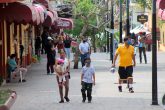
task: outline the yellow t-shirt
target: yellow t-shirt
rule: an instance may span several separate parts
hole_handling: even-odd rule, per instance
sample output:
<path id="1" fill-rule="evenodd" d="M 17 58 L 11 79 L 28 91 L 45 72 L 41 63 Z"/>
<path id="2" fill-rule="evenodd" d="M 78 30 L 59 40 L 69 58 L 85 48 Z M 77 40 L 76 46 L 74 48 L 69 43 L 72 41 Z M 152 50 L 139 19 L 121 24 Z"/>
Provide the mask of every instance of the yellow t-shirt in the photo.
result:
<path id="1" fill-rule="evenodd" d="M 123 45 L 119 45 L 118 49 L 116 50 L 116 54 L 119 54 L 120 57 L 119 62 L 119 66 L 120 66 L 124 67 L 133 65 L 133 61 L 134 51 L 134 47 L 130 45 L 128 48 L 124 45 L 126 44 L 121 44 Z"/>

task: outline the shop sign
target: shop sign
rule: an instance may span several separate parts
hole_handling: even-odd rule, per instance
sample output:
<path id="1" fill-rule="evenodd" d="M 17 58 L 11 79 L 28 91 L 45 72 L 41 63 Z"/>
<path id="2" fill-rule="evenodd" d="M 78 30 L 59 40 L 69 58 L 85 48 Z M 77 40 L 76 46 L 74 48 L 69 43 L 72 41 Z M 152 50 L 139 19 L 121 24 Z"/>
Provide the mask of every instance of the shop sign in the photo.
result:
<path id="1" fill-rule="evenodd" d="M 59 20 L 57 26 L 60 27 L 66 27 L 64 28 L 69 27 L 70 27 L 70 22 L 69 21 L 65 21 Z"/>
<path id="2" fill-rule="evenodd" d="M 137 21 L 143 24 L 148 21 L 148 16 L 143 14 L 142 15 L 138 15 L 137 17 Z"/>

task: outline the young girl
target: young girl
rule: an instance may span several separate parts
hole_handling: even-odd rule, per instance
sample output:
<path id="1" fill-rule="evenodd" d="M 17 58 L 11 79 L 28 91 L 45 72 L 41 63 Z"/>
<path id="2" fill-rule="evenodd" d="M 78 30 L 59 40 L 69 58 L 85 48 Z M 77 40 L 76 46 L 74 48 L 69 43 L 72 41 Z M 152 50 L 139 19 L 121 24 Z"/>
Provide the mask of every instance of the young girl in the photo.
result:
<path id="1" fill-rule="evenodd" d="M 59 78 L 59 81 L 62 85 L 62 81 L 64 84 L 66 80 L 65 81 L 65 77 L 64 73 L 66 70 L 66 68 L 64 64 L 64 60 L 62 59 L 58 59 L 57 62 L 57 66 L 55 67 L 55 71 L 56 71 Z"/>

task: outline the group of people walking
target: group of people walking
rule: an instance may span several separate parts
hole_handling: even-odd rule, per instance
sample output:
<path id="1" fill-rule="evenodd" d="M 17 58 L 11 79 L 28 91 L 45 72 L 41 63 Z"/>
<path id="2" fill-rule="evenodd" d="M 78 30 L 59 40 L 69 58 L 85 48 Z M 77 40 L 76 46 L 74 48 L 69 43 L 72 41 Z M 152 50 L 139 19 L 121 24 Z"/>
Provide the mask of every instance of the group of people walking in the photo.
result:
<path id="1" fill-rule="evenodd" d="M 69 89 L 70 69 L 70 49 L 72 40 L 69 36 L 62 33 L 58 36 L 54 37 L 55 38 L 51 37 L 50 36 L 47 30 L 44 30 L 44 31 L 41 37 L 42 37 L 42 47 L 41 52 L 44 53 L 44 49 L 47 56 L 47 74 L 56 74 L 56 77 L 59 89 L 60 99 L 59 103 L 64 103 L 64 98 L 68 103 L 70 100 L 68 96 Z M 124 80 L 127 80 L 128 85 L 128 89 L 130 93 L 134 93 L 133 86 L 133 67 L 135 67 L 136 66 L 135 53 L 136 52 L 134 47 L 136 46 L 135 44 L 130 37 L 126 37 L 123 44 L 119 44 L 116 51 L 113 62 L 112 67 L 115 67 L 115 64 L 118 56 L 120 56 L 119 63 L 118 74 L 119 72 L 119 84 L 118 88 L 119 92 L 122 92 L 122 84 Z M 79 45 L 79 49 L 81 60 L 82 67 L 81 76 L 81 83 L 82 89 L 81 87 L 82 99 L 83 104 L 86 100 L 86 96 L 87 97 L 89 104 L 92 100 L 92 88 L 94 84 L 95 86 L 95 70 L 93 66 L 91 64 L 91 57 L 90 59 L 91 52 L 91 48 L 90 43 L 89 43 L 87 38 L 83 38 L 81 43 Z M 142 52 L 144 55 L 145 63 L 147 63 L 144 44 L 143 36 L 141 35 L 140 34 L 138 38 L 140 63 L 142 63 Z M 65 87 L 65 94 L 63 94 L 63 87 Z M 56 57 L 59 56 L 59 58 Z"/>
<path id="2" fill-rule="evenodd" d="M 66 54 L 66 56 L 69 60 L 70 58 L 70 53 L 71 43 L 73 39 L 67 35 L 66 35 L 62 32 L 58 35 L 53 35 L 49 33 L 49 29 L 48 28 L 44 28 L 44 30 L 40 38 L 39 35 L 36 39 L 35 46 L 35 51 L 37 52 L 35 52 L 37 56 L 40 56 L 40 52 L 42 54 L 47 54 L 47 73 L 48 75 L 52 74 L 56 74 L 54 72 L 53 66 L 55 65 L 55 60 L 57 56 L 59 57 L 60 53 L 64 51 Z"/>
<path id="3" fill-rule="evenodd" d="M 82 70 L 81 73 L 81 83 L 82 89 L 81 87 L 82 98 L 82 102 L 85 103 L 87 97 L 88 103 L 90 104 L 92 100 L 92 86 L 95 85 L 95 70 L 93 66 L 91 65 L 90 52 L 90 46 L 87 42 L 87 40 L 85 37 L 80 44 L 79 47 L 79 49 L 81 53 Z M 56 76 L 59 87 L 59 91 L 61 100 L 60 99 L 59 103 L 64 103 L 64 99 L 68 102 L 71 100 L 68 97 L 69 88 L 70 70 L 70 62 L 66 57 L 66 51 L 63 51 L 60 55 L 60 59 L 57 59 L 57 65 L 55 66 Z M 65 94 L 63 97 L 63 85 L 65 88 Z"/>
<path id="4" fill-rule="evenodd" d="M 91 54 L 91 50 L 90 43 L 89 43 L 87 38 L 83 38 L 81 44 L 80 42 L 79 48 L 81 60 L 82 65 L 81 78 L 81 83 L 82 87 L 81 89 L 83 101 L 82 99 L 83 104 L 86 100 L 86 96 L 88 99 L 88 103 L 91 103 L 92 99 L 92 86 L 95 85 L 95 70 L 93 66 L 91 64 L 91 60 L 90 56 Z"/>
<path id="5" fill-rule="evenodd" d="M 36 51 L 41 51 L 41 52 L 42 53 L 46 53 L 47 55 L 47 73 L 48 75 L 52 74 L 56 74 L 56 77 L 59 89 L 60 99 L 59 103 L 64 103 L 65 99 L 68 103 L 70 100 L 68 96 L 69 88 L 69 87 L 70 71 L 70 53 L 71 43 L 73 39 L 71 38 L 67 35 L 62 32 L 59 36 L 51 37 L 46 28 L 41 36 L 42 40 L 39 45 L 42 43 L 42 47 L 41 49 L 36 49 Z M 95 85 L 95 72 L 94 68 L 91 64 L 91 60 L 90 57 L 91 51 L 90 44 L 88 43 L 86 38 L 83 38 L 83 39 L 79 46 L 81 61 L 82 65 L 81 82 L 82 88 L 81 90 L 82 94 L 82 98 L 83 98 L 82 102 L 84 102 L 86 101 L 86 97 L 88 97 L 88 102 L 90 103 L 92 99 L 92 95 L 91 97 L 92 91 L 92 86 Z M 65 94 L 63 94 L 63 90 L 65 87 Z M 41 46 L 37 46 L 35 47 L 40 48 Z M 41 53 L 39 52 L 37 52 L 35 53 Z M 35 39 L 38 40 L 38 39 L 39 38 Z M 37 40 L 36 43 L 38 42 Z M 87 91 L 87 96 L 86 94 Z"/>
<path id="6" fill-rule="evenodd" d="M 69 86 L 69 79 L 71 78 L 70 73 L 70 53 L 71 43 L 73 39 L 71 38 L 67 35 L 62 32 L 60 35 L 56 36 L 50 36 L 50 35 L 47 28 L 45 28 L 43 34 L 39 37 L 36 38 L 35 46 L 36 54 L 38 55 L 45 53 L 47 54 L 47 75 L 54 74 L 56 75 L 56 77 L 59 89 L 60 99 L 59 103 L 64 103 L 64 99 L 68 102 L 70 101 L 69 96 L 68 98 Z M 118 56 L 120 57 L 119 62 L 118 72 L 119 76 L 119 84 L 118 88 L 119 92 L 123 91 L 122 87 L 122 83 L 126 80 L 127 82 L 127 86 L 128 90 L 130 93 L 134 93 L 133 84 L 133 69 L 136 65 L 136 61 L 135 59 L 137 46 L 136 45 L 135 40 L 132 40 L 129 36 L 124 38 L 124 43 L 117 46 L 116 52 L 113 61 L 112 67 L 116 67 L 116 61 Z M 79 49 L 81 60 L 82 67 L 81 74 L 81 82 L 80 80 L 81 86 L 82 100 L 83 104 L 87 99 L 90 104 L 92 100 L 92 88 L 94 84 L 95 86 L 95 69 L 91 63 L 91 47 L 89 41 L 88 43 L 88 38 L 84 37 L 79 45 Z M 140 59 L 140 63 L 142 63 L 142 52 L 144 56 L 145 63 L 147 63 L 146 52 L 144 42 L 144 36 L 143 34 L 139 34 L 138 41 L 139 55 Z M 8 63 L 9 64 L 11 68 L 10 69 L 11 72 L 16 71 L 16 69 L 25 73 L 28 71 L 23 68 L 18 68 L 14 58 L 17 57 L 13 54 L 10 59 Z M 25 82 L 26 81 L 23 76 L 23 81 Z M 65 87 L 65 91 L 63 95 L 63 92 L 63 91 Z"/>

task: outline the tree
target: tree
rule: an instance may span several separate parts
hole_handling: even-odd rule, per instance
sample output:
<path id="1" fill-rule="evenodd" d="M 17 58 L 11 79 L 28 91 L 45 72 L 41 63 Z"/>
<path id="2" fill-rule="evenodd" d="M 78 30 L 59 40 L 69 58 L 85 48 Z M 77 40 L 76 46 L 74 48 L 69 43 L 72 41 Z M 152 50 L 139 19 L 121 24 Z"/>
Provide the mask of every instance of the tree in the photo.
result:
<path id="1" fill-rule="evenodd" d="M 151 10 L 152 6 L 152 0 L 137 0 L 137 2 L 140 6 L 144 8 L 144 9 L 147 8 Z"/>
<path id="2" fill-rule="evenodd" d="M 71 33 L 75 36 L 79 36 L 79 38 L 83 36 L 91 36 L 93 47 L 96 48 L 95 43 L 96 39 L 95 38 L 95 34 L 99 33 L 99 31 L 111 20 L 105 20 L 105 18 L 108 12 L 110 12 L 110 10 L 107 10 L 105 6 L 105 4 L 103 4 L 103 1 L 100 2 L 96 0 L 92 1 L 93 0 L 64 0 L 68 3 L 72 4 L 73 10 L 72 10 L 74 22 L 74 28 L 71 30 L 66 32 Z M 78 63 L 78 48 L 77 46 L 75 54 L 74 67 L 75 69 L 78 68 L 77 61 Z"/>

